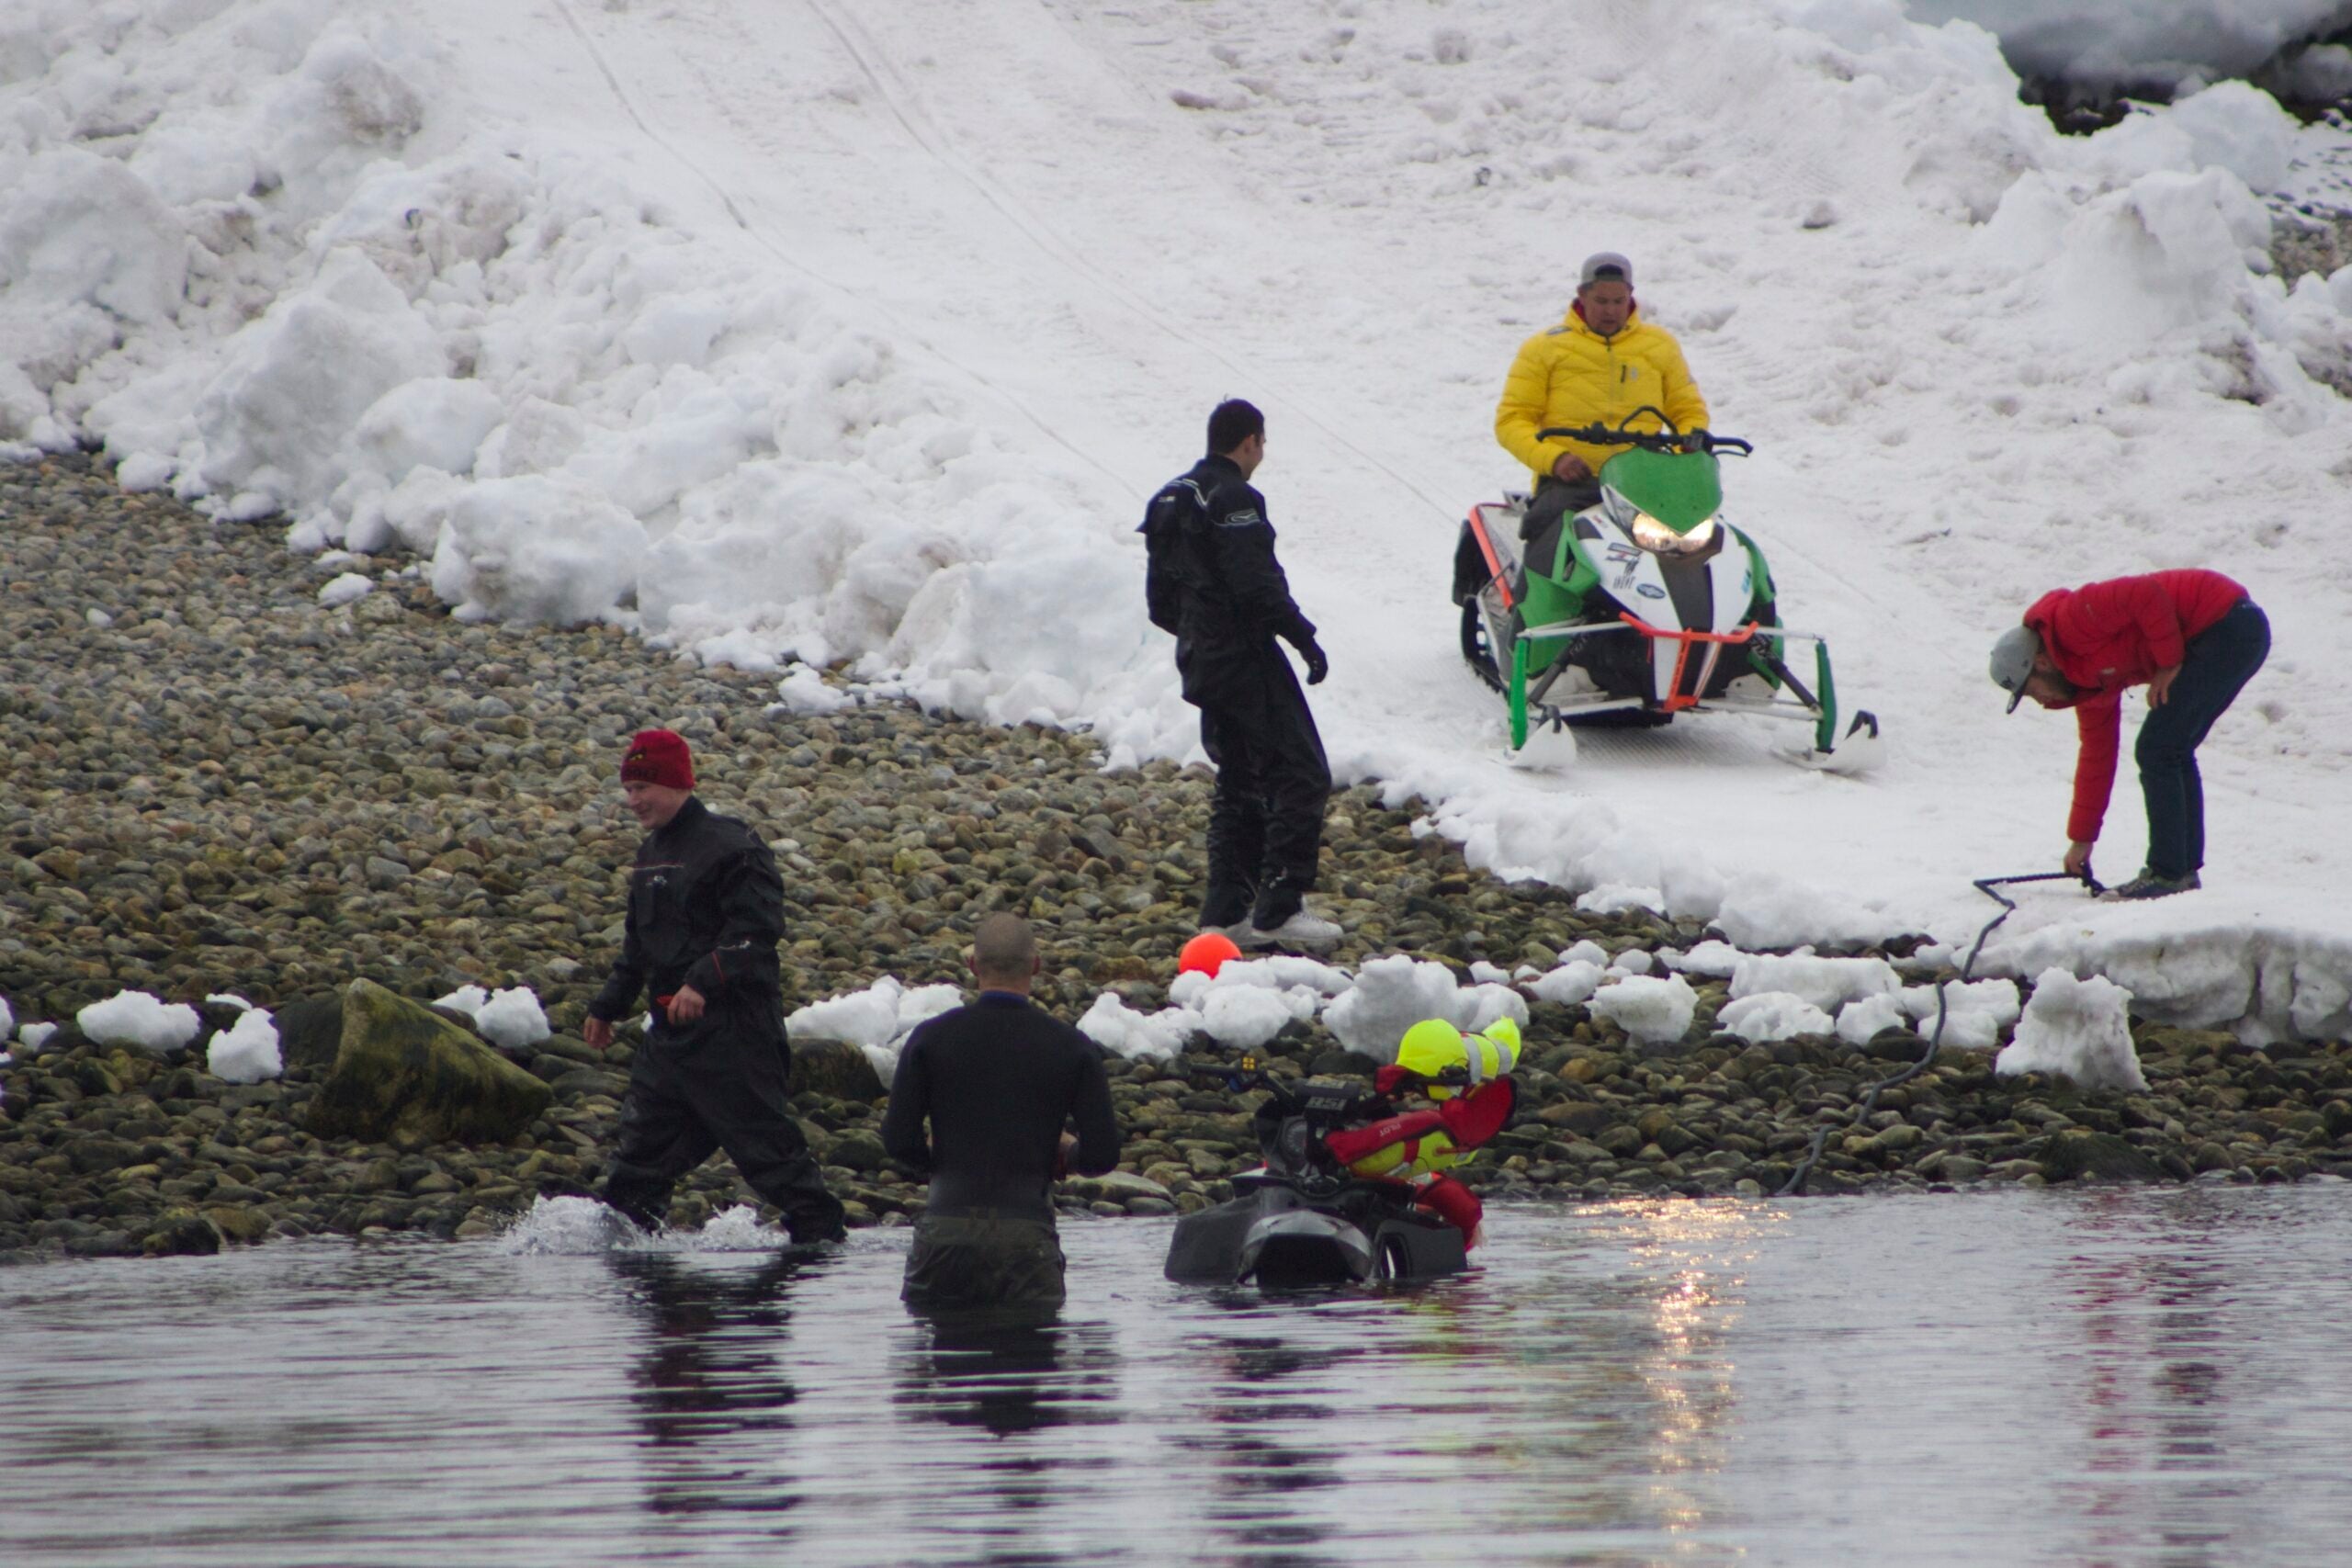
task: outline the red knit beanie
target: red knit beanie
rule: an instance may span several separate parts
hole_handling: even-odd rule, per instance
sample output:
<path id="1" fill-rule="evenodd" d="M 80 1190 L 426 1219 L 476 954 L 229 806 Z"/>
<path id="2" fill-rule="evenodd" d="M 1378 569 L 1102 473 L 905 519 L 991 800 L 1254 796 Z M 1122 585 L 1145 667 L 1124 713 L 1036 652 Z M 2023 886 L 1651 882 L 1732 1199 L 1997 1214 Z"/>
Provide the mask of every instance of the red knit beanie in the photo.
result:
<path id="1" fill-rule="evenodd" d="M 695 784 L 689 745 L 681 736 L 664 728 L 639 731 L 630 739 L 619 774 L 623 782 L 644 782 L 691 792 Z"/>

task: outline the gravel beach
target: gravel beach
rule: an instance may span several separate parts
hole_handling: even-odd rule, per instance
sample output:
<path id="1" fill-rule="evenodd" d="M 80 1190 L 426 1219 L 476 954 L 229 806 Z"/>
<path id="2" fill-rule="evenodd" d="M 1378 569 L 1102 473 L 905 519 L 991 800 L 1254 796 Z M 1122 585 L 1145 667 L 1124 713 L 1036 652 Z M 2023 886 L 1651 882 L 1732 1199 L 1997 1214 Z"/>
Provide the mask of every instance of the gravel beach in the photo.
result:
<path id="1" fill-rule="evenodd" d="M 617 742 L 649 723 L 673 727 L 695 743 L 705 798 L 755 823 L 779 848 L 787 892 L 787 1008 L 897 976 L 910 986 L 962 979 L 961 947 L 980 914 L 1009 908 L 1036 919 L 1048 955 L 1038 999 L 1071 1019 L 1108 987 L 1139 1009 L 1162 1006 L 1197 896 L 1209 775 L 1160 763 L 1109 774 L 1084 734 L 988 728 L 882 705 L 817 718 L 774 714 L 775 677 L 692 665 L 616 631 L 460 625 L 398 560 L 318 562 L 288 554 L 277 525 L 216 525 L 163 495 L 125 495 L 102 466 L 65 457 L 0 470 L 0 995 L 18 1020 L 68 1026 L 0 1071 L 0 1250 L 24 1255 L 167 1253 L 315 1233 L 489 1235 L 539 1197 L 588 1190 L 609 1147 L 632 1036 L 599 1052 L 572 1033 L 615 950 L 635 828 L 617 808 Z M 1518 1122 L 1469 1172 L 1490 1199 L 1761 1194 L 1778 1188 L 1825 1119 L 1835 1124 L 1810 1190 L 2110 1178 L 2253 1181 L 2352 1175 L 2352 1049 L 2341 1042 L 2252 1051 L 2225 1033 L 2137 1028 L 2147 1095 L 2086 1094 L 2040 1075 L 1996 1080 L 1989 1052 L 1951 1051 L 1852 1127 L 1844 1113 L 1919 1045 L 1806 1038 L 1758 1045 L 1706 1032 L 1726 986 L 1705 981 L 1689 1044 L 1660 1054 L 1577 1006 L 1533 1006 Z M 550 1108 L 516 1138 L 476 1146 L 322 1139 L 306 1129 L 320 1068 L 291 1061 L 283 1079 L 234 1086 L 206 1072 L 201 1042 L 235 1013 L 211 1003 L 195 1050 L 159 1055 L 81 1040 L 74 1011 L 127 988 L 191 1004 L 222 992 L 280 1009 L 365 978 L 426 1003 L 463 985 L 532 987 L 558 1032 L 515 1058 L 555 1089 Z M 1496 882 L 1366 786 L 1333 797 L 1320 902 L 1348 928 L 1339 964 L 1404 952 L 1453 964 L 1543 964 L 1580 939 L 1617 953 L 1694 944 L 1705 931 L 1641 912 L 1582 915 L 1564 889 Z M 1242 1098 L 1193 1074 L 1224 1058 L 1213 1046 L 1172 1063 L 1112 1063 L 1129 1155 L 1119 1175 L 1065 1187 L 1073 1213 L 1163 1213 L 1214 1202 L 1255 1158 Z M 922 1196 L 881 1156 L 877 1102 L 809 1087 L 797 1105 L 855 1224 L 904 1224 Z M 1363 1070 L 1318 1023 L 1293 1025 L 1265 1053 L 1280 1071 Z M 681 1224 L 753 1199 L 720 1159 L 681 1186 Z M 355 570 L 375 585 L 348 604 L 322 604 L 322 586 Z"/>

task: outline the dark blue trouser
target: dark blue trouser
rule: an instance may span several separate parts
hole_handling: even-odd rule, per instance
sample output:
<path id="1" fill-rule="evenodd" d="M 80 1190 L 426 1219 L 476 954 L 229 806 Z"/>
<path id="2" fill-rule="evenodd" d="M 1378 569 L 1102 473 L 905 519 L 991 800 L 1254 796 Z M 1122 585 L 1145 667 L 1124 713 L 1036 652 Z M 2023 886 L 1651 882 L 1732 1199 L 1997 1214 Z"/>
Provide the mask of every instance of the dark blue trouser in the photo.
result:
<path id="1" fill-rule="evenodd" d="M 2201 779 L 2194 753 L 2215 722 L 2266 660 L 2271 638 L 2267 616 L 2249 599 L 2245 599 L 2208 629 L 2188 641 L 2182 664 L 2163 705 L 2152 708 L 2140 731 L 2135 747 L 2149 829 L 2148 872 L 2170 881 L 2199 871 L 2203 863 L 2204 830 Z"/>

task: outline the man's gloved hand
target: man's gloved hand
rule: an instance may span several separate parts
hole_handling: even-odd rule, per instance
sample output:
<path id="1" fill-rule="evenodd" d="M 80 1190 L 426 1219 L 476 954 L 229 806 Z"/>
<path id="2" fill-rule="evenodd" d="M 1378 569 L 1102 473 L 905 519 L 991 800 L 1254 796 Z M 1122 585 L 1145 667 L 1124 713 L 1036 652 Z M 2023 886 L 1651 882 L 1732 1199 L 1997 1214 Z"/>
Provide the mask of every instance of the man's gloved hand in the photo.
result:
<path id="1" fill-rule="evenodd" d="M 1306 684 L 1311 685 L 1320 683 L 1328 673 L 1328 658 L 1314 637 L 1309 635 L 1295 640 L 1295 644 L 1306 667 Z"/>
<path id="2" fill-rule="evenodd" d="M 1682 439 L 1684 449 L 1689 452 L 1706 453 L 1711 451 L 1713 443 L 1710 433 L 1702 426 L 1686 433 Z"/>

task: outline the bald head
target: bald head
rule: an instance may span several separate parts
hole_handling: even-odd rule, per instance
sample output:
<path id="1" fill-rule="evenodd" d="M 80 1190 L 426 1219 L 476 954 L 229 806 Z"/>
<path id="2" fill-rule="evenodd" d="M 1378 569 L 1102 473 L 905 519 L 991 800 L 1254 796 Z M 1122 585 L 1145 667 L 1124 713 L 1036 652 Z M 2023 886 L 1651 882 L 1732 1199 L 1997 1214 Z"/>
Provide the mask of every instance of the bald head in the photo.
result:
<path id="1" fill-rule="evenodd" d="M 982 988 L 1026 991 L 1037 967 L 1037 948 L 1034 930 L 1028 920 L 1009 913 L 1000 912 L 986 916 L 975 931 L 970 966 Z"/>

